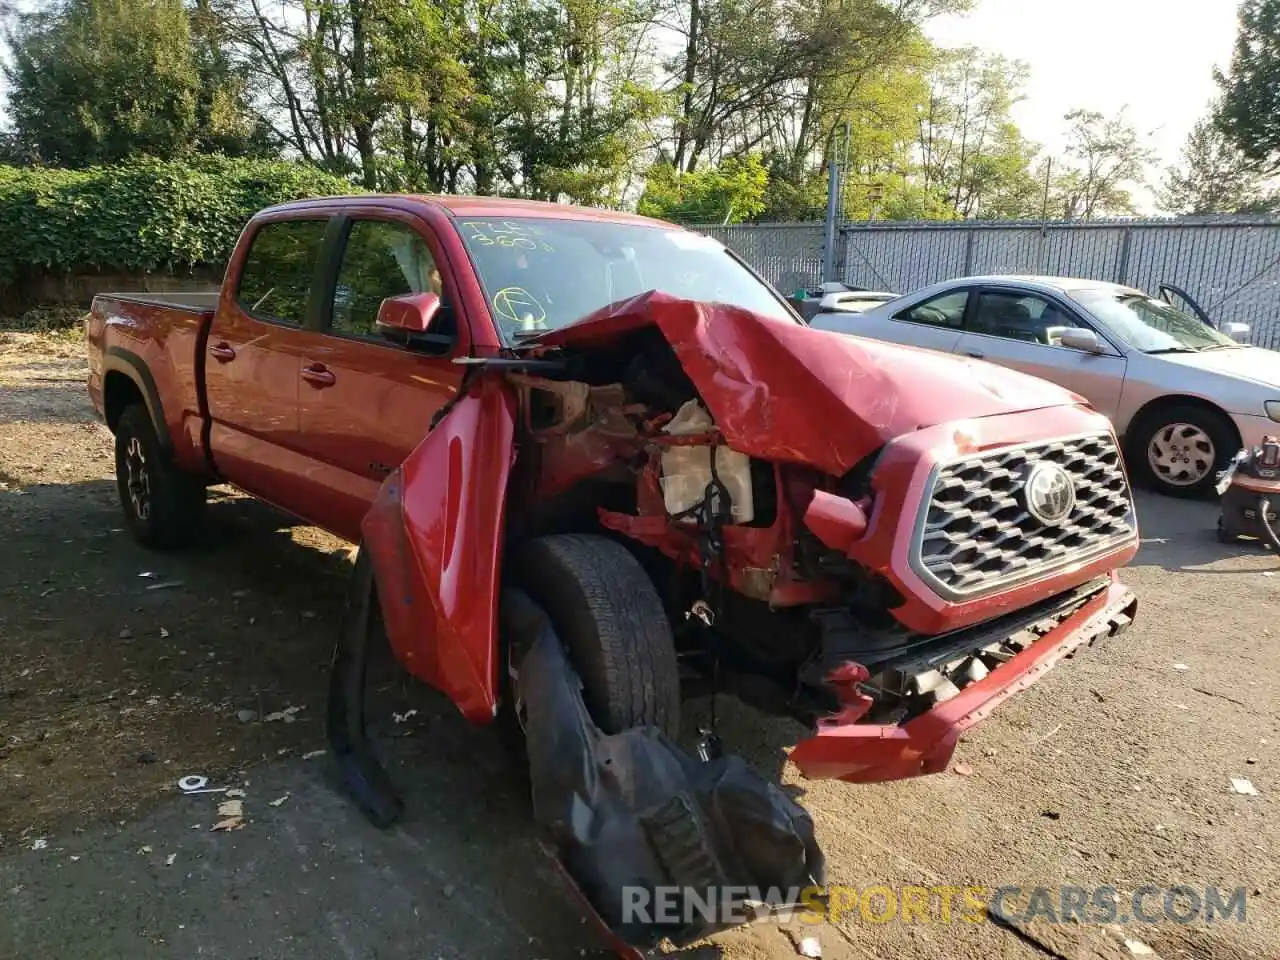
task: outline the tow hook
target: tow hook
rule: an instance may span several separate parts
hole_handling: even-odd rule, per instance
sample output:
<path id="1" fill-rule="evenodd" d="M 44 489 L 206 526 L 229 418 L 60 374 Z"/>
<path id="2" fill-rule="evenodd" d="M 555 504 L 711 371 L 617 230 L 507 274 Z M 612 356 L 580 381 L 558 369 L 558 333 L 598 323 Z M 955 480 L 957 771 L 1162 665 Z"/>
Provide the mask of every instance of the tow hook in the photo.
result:
<path id="1" fill-rule="evenodd" d="M 850 661 L 842 664 L 831 671 L 826 678 L 826 682 L 833 690 L 841 706 L 840 711 L 821 722 L 833 725 L 853 724 L 862 719 L 873 705 L 873 698 L 862 691 L 861 687 L 870 677 L 869 671 L 864 665 Z"/>

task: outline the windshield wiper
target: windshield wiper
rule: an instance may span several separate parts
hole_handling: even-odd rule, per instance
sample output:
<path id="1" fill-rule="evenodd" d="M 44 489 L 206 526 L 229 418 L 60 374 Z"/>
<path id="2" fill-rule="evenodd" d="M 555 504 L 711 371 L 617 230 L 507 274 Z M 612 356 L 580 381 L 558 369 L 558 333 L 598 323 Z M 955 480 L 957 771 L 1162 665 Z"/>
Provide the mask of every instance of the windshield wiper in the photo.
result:
<path id="1" fill-rule="evenodd" d="M 1175 353 L 1192 353 L 1199 352 L 1196 348 L 1185 346 L 1170 346 L 1172 347 L 1157 348 L 1144 351 L 1146 354 L 1151 355 Z"/>

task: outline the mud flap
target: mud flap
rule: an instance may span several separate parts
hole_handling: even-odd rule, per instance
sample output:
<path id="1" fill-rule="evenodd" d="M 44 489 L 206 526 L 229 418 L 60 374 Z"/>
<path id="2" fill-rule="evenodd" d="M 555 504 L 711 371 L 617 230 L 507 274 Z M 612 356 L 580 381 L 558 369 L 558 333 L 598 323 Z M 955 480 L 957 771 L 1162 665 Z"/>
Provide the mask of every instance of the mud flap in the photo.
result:
<path id="1" fill-rule="evenodd" d="M 365 693 L 370 641 L 381 633 L 375 629 L 375 594 L 372 570 L 366 550 L 362 549 L 357 560 L 342 619 L 332 665 L 327 713 L 327 732 L 340 777 L 362 812 L 376 827 L 385 828 L 397 821 L 403 812 L 403 803 L 372 748 L 366 731 Z"/>
<path id="2" fill-rule="evenodd" d="M 481 377 L 448 411 L 398 469 L 387 478 L 362 524 L 363 547 L 370 555 L 386 632 L 397 658 L 411 674 L 446 693 L 470 721 L 487 722 L 493 719 L 497 702 L 496 616 L 507 483 L 512 463 L 516 401 L 510 387 L 498 377 Z"/>
<path id="3" fill-rule="evenodd" d="M 560 863 L 608 930 L 629 946 L 649 948 L 665 937 L 682 946 L 709 934 L 804 902 L 815 907 L 824 876 L 824 862 L 809 815 L 777 787 L 733 755 L 703 762 L 686 753 L 654 727 L 636 728 L 605 736 L 593 723 L 582 700 L 581 686 L 546 615 L 528 597 L 518 596 L 507 609 L 517 673 L 514 686 L 523 711 L 535 817 L 549 831 Z"/>

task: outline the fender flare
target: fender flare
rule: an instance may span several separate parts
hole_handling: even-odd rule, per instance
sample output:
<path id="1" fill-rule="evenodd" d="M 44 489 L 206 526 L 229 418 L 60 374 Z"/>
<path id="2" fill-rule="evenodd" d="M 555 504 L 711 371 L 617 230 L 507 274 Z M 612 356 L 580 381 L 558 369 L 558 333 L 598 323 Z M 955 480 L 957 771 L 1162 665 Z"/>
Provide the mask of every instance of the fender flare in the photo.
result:
<path id="1" fill-rule="evenodd" d="M 116 346 L 111 346 L 106 351 L 106 358 L 104 364 L 104 389 L 106 374 L 114 372 L 128 376 L 142 395 L 152 421 L 161 449 L 167 454 L 173 454 L 173 445 L 159 392 L 152 373 L 144 360 L 132 351 Z"/>

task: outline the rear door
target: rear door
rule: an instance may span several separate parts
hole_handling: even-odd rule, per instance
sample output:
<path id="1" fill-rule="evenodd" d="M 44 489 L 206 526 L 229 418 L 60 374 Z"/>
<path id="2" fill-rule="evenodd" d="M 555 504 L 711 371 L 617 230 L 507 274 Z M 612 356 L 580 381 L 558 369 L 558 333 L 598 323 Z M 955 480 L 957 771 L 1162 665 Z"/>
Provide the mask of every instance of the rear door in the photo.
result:
<path id="1" fill-rule="evenodd" d="M 291 488 L 298 461 L 298 388 L 302 349 L 308 334 L 304 328 L 317 309 L 317 282 L 329 217 L 267 220 L 255 228 L 233 289 L 224 288 L 205 348 L 205 392 L 211 426 L 209 446 L 217 468 L 224 477 L 255 496 L 292 510 Z"/>
<path id="2" fill-rule="evenodd" d="M 965 319 L 965 330 L 955 351 L 959 354 L 986 360 L 1024 372 L 1061 385 L 1085 397 L 1097 409 L 1113 419 L 1118 411 L 1126 367 L 1126 360 L 1091 323 L 1055 298 L 1013 288 L 984 287 L 977 291 Z M 1106 348 L 1106 353 L 1096 354 L 1062 346 L 1056 339 L 1061 330 L 1073 327 L 1093 330 Z"/>
<path id="3" fill-rule="evenodd" d="M 409 213 L 372 206 L 350 210 L 334 231 L 317 333 L 299 358 L 299 415 L 302 449 L 309 461 L 305 494 L 328 519 L 326 525 L 348 540 L 358 540 L 360 523 L 384 479 L 421 443 L 438 411 L 457 394 L 463 370 L 451 360 L 467 350 L 466 326 L 458 314 L 455 284 L 440 247 L 427 224 Z M 379 335 L 375 326 L 379 306 L 388 296 L 435 291 L 443 301 L 438 332 L 454 334 L 454 346 L 429 353 L 390 342 Z"/>

